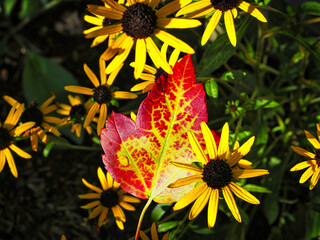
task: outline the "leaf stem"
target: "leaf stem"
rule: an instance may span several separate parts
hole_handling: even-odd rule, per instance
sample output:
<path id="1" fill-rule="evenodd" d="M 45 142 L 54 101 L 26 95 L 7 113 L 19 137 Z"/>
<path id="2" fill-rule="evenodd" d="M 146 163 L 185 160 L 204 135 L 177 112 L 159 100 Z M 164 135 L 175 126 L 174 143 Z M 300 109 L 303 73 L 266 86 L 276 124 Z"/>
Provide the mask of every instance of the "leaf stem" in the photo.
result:
<path id="1" fill-rule="evenodd" d="M 150 205 L 152 201 L 152 198 L 149 198 L 146 204 L 142 210 L 141 215 L 140 213 L 139 221 L 137 227 L 135 236 L 135 240 L 138 240 L 139 236 L 139 234 L 142 222 L 144 216 L 146 211 Z"/>

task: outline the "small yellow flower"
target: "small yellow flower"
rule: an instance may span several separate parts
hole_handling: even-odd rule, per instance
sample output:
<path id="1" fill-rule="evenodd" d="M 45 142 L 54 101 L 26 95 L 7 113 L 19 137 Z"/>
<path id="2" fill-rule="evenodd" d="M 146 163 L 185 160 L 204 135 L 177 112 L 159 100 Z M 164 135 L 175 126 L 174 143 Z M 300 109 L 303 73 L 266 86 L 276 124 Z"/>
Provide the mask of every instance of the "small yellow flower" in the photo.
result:
<path id="1" fill-rule="evenodd" d="M 173 209 L 176 210 L 182 209 L 194 201 L 195 202 L 189 214 L 189 220 L 194 219 L 203 209 L 209 201 L 208 212 L 208 227 L 211 228 L 215 225 L 218 207 L 219 197 L 219 192 L 221 191 L 228 206 L 231 212 L 237 221 L 241 222 L 241 217 L 232 192 L 238 197 L 252 204 L 259 204 L 260 202 L 254 196 L 234 182 L 238 178 L 251 178 L 268 174 L 268 171 L 263 169 L 242 169 L 235 167 L 242 158 L 249 152 L 254 141 L 254 137 L 252 137 L 240 147 L 229 153 L 229 126 L 227 122 L 223 127 L 220 142 L 218 148 L 217 147 L 212 132 L 204 122 L 201 122 L 201 128 L 209 156 L 209 160 L 192 131 L 188 131 L 188 137 L 192 148 L 203 167 L 199 167 L 189 164 L 178 162 L 171 162 L 176 166 L 197 174 L 180 179 L 169 185 L 171 188 L 184 186 L 196 182 L 200 183 L 196 187 L 183 197 L 174 205 Z"/>
<path id="2" fill-rule="evenodd" d="M 142 89 L 142 93 L 146 93 L 146 92 L 150 91 L 155 84 L 156 80 L 160 78 L 161 75 L 164 75 L 166 78 L 168 75 L 160 66 L 156 66 L 156 68 L 154 68 L 146 64 L 143 69 L 143 71 L 140 76 L 140 80 L 141 79 L 146 81 L 138 84 L 137 84 L 130 89 L 130 91 L 141 91 Z M 178 49 L 174 49 L 170 57 L 169 62 L 169 64 L 172 68 L 178 60 L 178 59 L 180 52 Z M 167 62 L 166 58 L 167 59 L 166 55 L 167 55 L 168 44 L 164 43 L 161 48 L 161 55 Z M 136 68 L 137 64 L 133 62 L 129 65 L 131 66 L 135 68 Z"/>
<path id="3" fill-rule="evenodd" d="M 121 230 L 125 229 L 123 224 L 126 220 L 125 215 L 122 208 L 129 211 L 135 211 L 135 209 L 130 203 L 139 203 L 140 199 L 131 196 L 125 195 L 125 191 L 122 189 L 119 190 L 119 184 L 115 181 L 113 179 L 109 173 L 104 174 L 100 166 L 97 171 L 98 177 L 100 181 L 102 189 L 95 186 L 89 183 L 83 178 L 82 179 L 83 184 L 97 193 L 90 193 L 77 196 L 82 199 L 97 199 L 88 204 L 80 207 L 84 209 L 89 209 L 94 208 L 90 214 L 88 219 L 93 219 L 99 215 L 98 226 L 100 227 L 107 216 L 110 208 L 113 213 L 117 225 Z"/>
<path id="4" fill-rule="evenodd" d="M 77 86 L 65 86 L 65 90 L 76 93 L 82 94 L 89 95 L 93 97 L 94 103 L 91 107 L 85 119 L 83 126 L 86 129 L 95 116 L 95 115 L 100 109 L 100 113 L 98 122 L 97 127 L 97 134 L 100 135 L 100 132 L 106 121 L 107 117 L 107 107 L 110 103 L 113 98 L 120 99 L 133 99 L 137 98 L 137 95 L 129 92 L 121 91 L 112 91 L 110 88 L 122 66 L 123 65 L 119 66 L 116 70 L 111 73 L 107 79 L 105 72 L 105 61 L 101 58 L 99 59 L 100 73 L 100 83 L 96 76 L 86 64 L 84 64 L 84 70 L 86 74 L 95 87 L 91 89 L 87 87 Z"/>
<path id="5" fill-rule="evenodd" d="M 14 159 L 12 155 L 10 150 L 14 151 L 17 154 L 21 157 L 27 159 L 31 158 L 31 155 L 27 153 L 18 147 L 13 143 L 14 138 L 20 135 L 35 125 L 35 122 L 27 122 L 19 126 L 15 127 L 17 124 L 23 112 L 24 108 L 24 104 L 15 103 L 12 107 L 3 124 L 2 125 L 0 121 L 0 171 L 1 173 L 7 160 L 8 164 L 11 172 L 14 177 L 17 178 L 18 174 Z"/>
<path id="6" fill-rule="evenodd" d="M 93 5 L 88 5 L 88 11 L 94 14 L 100 15 L 113 20 L 112 24 L 96 30 L 86 35 L 86 39 L 104 35 L 117 34 L 117 38 L 101 56 L 107 61 L 113 58 L 106 70 L 107 74 L 111 73 L 121 65 L 126 59 L 135 44 L 135 57 L 136 67 L 134 73 L 135 78 L 139 78 L 142 72 L 146 62 L 147 52 L 154 64 L 159 66 L 168 73 L 172 73 L 171 67 L 162 57 L 153 39 L 153 36 L 157 37 L 160 41 L 165 42 L 169 45 L 183 52 L 193 54 L 194 50 L 187 44 L 164 30 L 176 28 L 181 29 L 197 27 L 201 25 L 200 21 L 192 19 L 166 18 L 167 17 L 187 4 L 192 0 L 177 0 L 173 1 L 156 11 L 155 9 L 159 4 L 159 0 L 144 1 L 132 0 L 127 1 L 128 7 L 120 4 L 112 0 L 103 0 L 111 8 Z"/>
<path id="7" fill-rule="evenodd" d="M 157 240 L 159 239 L 158 236 L 155 222 L 153 222 L 151 228 L 151 240 Z M 139 233 L 142 240 L 150 240 L 147 236 L 143 231 L 140 231 Z M 169 232 L 167 232 L 162 238 L 162 240 L 168 240 L 169 238 Z"/>
<path id="8" fill-rule="evenodd" d="M 306 182 L 311 176 L 311 179 L 309 189 L 312 190 L 318 182 L 318 181 L 320 177 L 320 142 L 319 144 L 320 138 L 320 124 L 316 124 L 317 128 L 317 133 L 318 139 L 312 136 L 309 132 L 305 130 L 305 134 L 308 140 L 312 145 L 315 149 L 315 153 L 312 153 L 302 148 L 294 146 L 290 147 L 297 153 L 312 160 L 305 161 L 297 164 L 295 166 L 290 169 L 290 171 L 296 171 L 308 168 L 302 175 L 300 179 L 299 183 L 303 183 Z"/>
<path id="9" fill-rule="evenodd" d="M 68 95 L 68 99 L 71 105 L 60 103 L 59 105 L 60 109 L 57 110 L 57 113 L 68 116 L 66 119 L 66 123 L 72 123 L 71 132 L 76 132 L 76 136 L 79 138 L 81 134 L 82 125 L 83 119 L 87 114 L 93 103 L 90 99 L 84 104 L 82 102 L 79 96 L 76 96 Z M 92 134 L 92 129 L 90 125 L 85 128 L 89 134 Z"/>
<path id="10" fill-rule="evenodd" d="M 201 40 L 201 44 L 204 45 L 209 39 L 212 33 L 215 29 L 221 18 L 224 14 L 224 21 L 229 39 L 232 45 L 236 46 L 237 41 L 236 37 L 236 33 L 233 19 L 237 17 L 237 7 L 248 13 L 262 22 L 267 22 L 266 18 L 263 15 L 259 10 L 247 2 L 240 0 L 201 0 L 190 4 L 186 6 L 177 12 L 176 16 L 184 15 L 190 13 L 187 18 L 194 18 L 201 17 L 205 15 L 214 12 L 204 32 Z"/>
<path id="11" fill-rule="evenodd" d="M 52 124 L 58 124 L 62 123 L 62 120 L 56 117 L 51 116 L 47 116 L 47 114 L 51 113 L 57 109 L 57 106 L 54 104 L 50 105 L 53 101 L 55 99 L 55 95 L 53 95 L 49 98 L 39 106 L 35 101 L 32 101 L 28 107 L 24 109 L 20 120 L 24 123 L 25 122 L 33 121 L 36 123 L 34 127 L 27 131 L 24 135 L 30 135 L 31 147 L 33 151 L 37 151 L 38 147 L 38 136 L 42 142 L 46 144 L 50 140 L 44 130 L 46 130 L 51 133 L 52 133 L 56 136 L 60 136 L 61 134 L 56 127 L 49 125 Z M 3 96 L 4 100 L 8 102 L 12 106 L 19 102 L 14 99 L 8 96 Z"/>

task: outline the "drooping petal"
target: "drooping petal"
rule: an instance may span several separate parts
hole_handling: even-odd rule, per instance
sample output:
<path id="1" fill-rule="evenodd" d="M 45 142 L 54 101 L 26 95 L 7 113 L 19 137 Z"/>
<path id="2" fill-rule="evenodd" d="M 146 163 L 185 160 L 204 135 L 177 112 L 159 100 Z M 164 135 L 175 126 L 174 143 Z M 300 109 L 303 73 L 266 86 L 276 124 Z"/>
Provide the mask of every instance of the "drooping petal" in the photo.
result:
<path id="1" fill-rule="evenodd" d="M 201 122 L 201 130 L 203 134 L 203 135 L 206 145 L 209 155 L 210 159 L 216 159 L 217 155 L 217 147 L 213 136 L 211 131 L 205 122 Z"/>
<path id="2" fill-rule="evenodd" d="M 193 189 L 187 194 L 183 197 L 174 205 L 173 209 L 174 211 L 179 210 L 185 207 L 194 201 L 200 196 L 202 195 L 202 194 L 208 187 L 206 182 L 202 183 Z"/>
<path id="3" fill-rule="evenodd" d="M 97 135 L 100 136 L 101 129 L 104 127 L 107 117 L 107 106 L 104 102 L 102 105 L 101 103 L 100 109 L 100 113 L 98 122 L 97 127 Z"/>
<path id="4" fill-rule="evenodd" d="M 115 218 L 123 222 L 127 222 L 126 221 L 125 215 L 123 211 L 119 205 L 115 205 L 115 206 L 111 208 Z"/>
<path id="5" fill-rule="evenodd" d="M 135 207 L 132 206 L 132 205 L 125 202 L 119 202 L 119 205 L 123 208 L 128 211 L 135 211 Z"/>
<path id="6" fill-rule="evenodd" d="M 27 122 L 25 123 L 21 125 L 20 125 L 12 130 L 11 129 L 11 133 L 13 137 L 20 136 L 22 133 L 31 128 L 35 125 L 35 122 Z"/>
<path id="7" fill-rule="evenodd" d="M 56 105 L 51 105 L 47 107 L 48 108 L 43 109 L 42 114 L 45 115 L 54 111 L 58 108 L 57 107 Z"/>
<path id="8" fill-rule="evenodd" d="M 222 15 L 222 12 L 220 10 L 216 10 L 210 20 L 204 32 L 201 40 L 201 44 L 202 46 L 206 44 L 206 43 L 209 39 L 212 33 L 215 29 Z"/>
<path id="9" fill-rule="evenodd" d="M 112 43 L 100 57 L 106 61 L 110 60 L 112 58 L 119 52 L 128 36 L 124 33 L 123 33 Z"/>
<path id="10" fill-rule="evenodd" d="M 234 24 L 234 20 L 232 14 L 230 10 L 229 10 L 225 12 L 224 13 L 224 18 L 227 34 L 232 45 L 235 47 L 237 42 L 236 35 L 235 27 Z"/>
<path id="11" fill-rule="evenodd" d="M 85 128 L 89 125 L 92 120 L 99 109 L 100 106 L 101 105 L 96 102 L 90 109 L 85 119 L 83 126 Z"/>
<path id="12" fill-rule="evenodd" d="M 320 177 L 320 167 L 318 167 L 315 171 L 311 179 L 309 189 L 312 190 L 318 182 L 318 181 Z"/>
<path id="13" fill-rule="evenodd" d="M 102 212 L 103 208 L 100 204 L 99 206 L 98 206 L 94 209 L 93 210 L 90 214 L 88 218 L 91 219 L 95 218 Z"/>
<path id="14" fill-rule="evenodd" d="M 290 147 L 297 153 L 303 156 L 314 159 L 315 158 L 315 154 L 308 151 L 300 147 L 292 146 Z"/>
<path id="15" fill-rule="evenodd" d="M 132 196 L 125 195 L 122 195 L 119 197 L 119 201 L 122 201 L 132 203 L 139 203 L 141 202 L 140 199 L 136 198 Z"/>
<path id="16" fill-rule="evenodd" d="M 312 175 L 315 171 L 315 167 L 314 166 L 310 166 L 302 175 L 299 181 L 300 184 L 301 182 L 301 184 L 307 181 Z"/>
<path id="17" fill-rule="evenodd" d="M 208 226 L 209 228 L 213 228 L 215 224 L 217 216 L 218 207 L 219 199 L 219 190 L 217 189 L 212 189 L 210 196 L 208 207 L 208 216 L 207 214 Z"/>
<path id="18" fill-rule="evenodd" d="M 136 65 L 134 69 L 134 75 L 135 79 L 141 78 L 140 77 L 141 73 L 143 72 L 144 66 L 146 62 L 146 44 L 144 39 L 137 39 L 136 41 L 135 58 Z"/>
<path id="19" fill-rule="evenodd" d="M 244 11 L 248 13 L 252 16 L 256 18 L 262 22 L 267 22 L 267 21 L 263 14 L 256 8 L 250 4 L 244 1 L 242 1 L 238 7 Z"/>
<path id="20" fill-rule="evenodd" d="M 207 5 L 209 6 L 204 7 L 206 8 L 200 9 L 189 14 L 188 13 L 188 18 L 198 18 L 206 15 L 214 11 L 215 9 L 211 6 L 213 5 Z"/>
<path id="21" fill-rule="evenodd" d="M 187 132 L 189 141 L 192 148 L 197 157 L 202 164 L 207 164 L 208 162 L 207 156 L 205 154 L 203 150 L 196 137 L 192 131 L 189 131 Z"/>
<path id="22" fill-rule="evenodd" d="M 107 217 L 108 211 L 109 209 L 105 207 L 103 207 L 102 212 L 100 214 L 98 221 L 98 226 L 101 227 L 103 222 Z"/>
<path id="23" fill-rule="evenodd" d="M 5 165 L 6 159 L 4 152 L 4 150 L 0 150 L 0 171 L 1 173 Z"/>
<path id="24" fill-rule="evenodd" d="M 94 201 L 80 207 L 83 209 L 90 209 L 99 205 L 100 205 L 100 201 L 96 200 L 98 201 Z"/>
<path id="25" fill-rule="evenodd" d="M 226 186 L 222 188 L 223 195 L 226 202 L 231 212 L 235 218 L 238 222 L 241 222 L 241 217 L 237 206 L 235 200 L 231 191 L 229 187 L 227 186 Z"/>
<path id="26" fill-rule="evenodd" d="M 119 33 L 121 32 L 123 28 L 122 29 L 122 24 L 116 24 L 112 25 L 106 26 L 89 33 L 84 37 L 87 38 L 94 38 L 99 36 L 108 35 L 112 34 Z"/>
<path id="27" fill-rule="evenodd" d="M 14 159 L 9 149 L 7 148 L 3 150 L 3 151 L 5 155 L 6 160 L 7 158 L 7 162 L 9 166 L 11 172 L 14 177 L 17 178 L 18 176 L 18 174 L 17 169 L 15 164 Z"/>
<path id="28" fill-rule="evenodd" d="M 202 194 L 195 202 L 192 207 L 189 213 L 189 220 L 191 220 L 198 216 L 203 209 L 206 205 L 209 199 L 212 189 L 213 188 L 208 187 Z"/>
<path id="29" fill-rule="evenodd" d="M 45 101 L 45 102 L 40 105 L 39 109 L 42 113 L 44 110 L 45 109 L 53 102 L 53 101 L 56 97 L 57 96 L 53 95 L 52 96 Z"/>
<path id="30" fill-rule="evenodd" d="M 260 204 L 260 201 L 250 193 L 246 190 L 235 183 L 234 182 L 230 182 L 228 186 L 233 193 L 238 197 L 252 204 Z"/>
<path id="31" fill-rule="evenodd" d="M 320 145 L 319 141 L 308 132 L 309 131 L 304 130 L 306 136 L 308 140 L 313 146 L 314 148 L 319 149 L 320 149 Z"/>
<path id="32" fill-rule="evenodd" d="M 154 81 L 145 81 L 147 82 L 143 82 L 135 85 L 129 90 L 132 91 L 140 91 L 145 89 L 149 87 L 149 85 L 153 85 L 151 86 L 152 88 L 155 83 Z"/>

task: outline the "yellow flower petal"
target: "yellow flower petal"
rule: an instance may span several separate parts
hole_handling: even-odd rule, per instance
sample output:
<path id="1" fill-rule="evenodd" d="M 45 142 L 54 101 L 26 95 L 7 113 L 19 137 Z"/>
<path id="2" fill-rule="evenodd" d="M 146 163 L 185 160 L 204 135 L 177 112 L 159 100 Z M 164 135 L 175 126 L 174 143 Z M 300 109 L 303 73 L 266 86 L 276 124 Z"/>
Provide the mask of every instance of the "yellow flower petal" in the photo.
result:
<path id="1" fill-rule="evenodd" d="M 181 168 L 185 170 L 198 173 L 202 174 L 203 172 L 203 170 L 202 169 L 195 166 L 191 164 L 179 162 L 173 161 L 170 162 L 170 163 L 177 167 Z"/>
<path id="2" fill-rule="evenodd" d="M 96 200 L 98 201 L 94 201 L 80 207 L 83 209 L 90 209 L 97 206 L 101 204 L 100 201 Z"/>
<path id="3" fill-rule="evenodd" d="M 252 204 L 260 204 L 260 201 L 250 193 L 246 190 L 235 183 L 234 182 L 230 182 L 228 186 L 233 193 L 238 197 Z"/>
<path id="4" fill-rule="evenodd" d="M 119 220 L 123 222 L 127 222 L 126 221 L 125 215 L 122 209 L 121 209 L 119 205 L 115 205 L 115 206 L 111 208 L 111 209 L 116 220 Z"/>
<path id="5" fill-rule="evenodd" d="M 168 188 L 175 188 L 191 184 L 191 183 L 198 182 L 203 180 L 203 175 L 194 175 L 186 177 L 185 177 L 177 180 L 169 185 L 168 184 Z"/>
<path id="6" fill-rule="evenodd" d="M 119 201 L 127 202 L 132 203 L 140 203 L 141 201 L 141 200 L 135 197 L 126 195 L 122 195 L 119 197 Z"/>
<path id="7" fill-rule="evenodd" d="M 237 165 L 240 167 L 245 168 L 252 168 L 252 162 L 249 161 L 244 159 L 241 159 L 239 160 Z"/>
<path id="8" fill-rule="evenodd" d="M 98 83 L 98 85 L 104 85 L 106 84 L 106 75 L 105 71 L 106 65 L 105 61 L 101 56 L 99 59 L 99 64 L 100 78 L 101 84 L 99 84 L 99 80 Z"/>
<path id="9" fill-rule="evenodd" d="M 209 186 L 195 202 L 192 207 L 189 213 L 189 220 L 191 220 L 198 216 L 203 209 L 206 205 L 209 199 L 212 190 Z"/>
<path id="10" fill-rule="evenodd" d="M 154 35 L 162 41 L 175 48 L 180 50 L 181 51 L 186 53 L 193 54 L 194 52 L 193 48 L 192 48 L 187 44 L 181 40 L 175 37 L 169 33 L 162 30 L 157 29 L 154 31 Z"/>
<path id="11" fill-rule="evenodd" d="M 157 67 L 161 67 L 164 71 L 170 74 L 172 74 L 172 70 L 169 64 L 163 59 L 159 50 L 152 39 L 152 38 L 149 37 L 145 39 L 146 43 L 147 50 L 149 55 L 153 62 Z"/>
<path id="12" fill-rule="evenodd" d="M 98 79 L 94 73 L 92 71 L 87 65 L 88 64 L 84 64 L 83 67 L 84 70 L 86 74 L 95 87 L 98 87 L 100 84 Z"/>
<path id="13" fill-rule="evenodd" d="M 128 36 L 127 36 L 119 50 L 117 55 L 109 64 L 106 69 L 106 73 L 109 74 L 120 66 L 126 59 L 130 52 L 134 42 L 134 40 L 132 37 Z"/>
<path id="14" fill-rule="evenodd" d="M 189 131 L 187 132 L 189 141 L 191 146 L 199 161 L 203 164 L 207 164 L 208 162 L 207 156 L 205 154 L 202 148 L 193 132 Z"/>
<path id="15" fill-rule="evenodd" d="M 132 206 L 132 205 L 125 202 L 119 202 L 119 205 L 123 208 L 128 211 L 135 211 L 135 207 Z"/>
<path id="16" fill-rule="evenodd" d="M 101 227 L 103 222 L 107 217 L 107 214 L 109 209 L 105 207 L 103 207 L 102 212 L 100 214 L 98 221 L 98 226 Z"/>
<path id="17" fill-rule="evenodd" d="M 103 0 L 104 3 L 108 6 L 110 6 L 110 8 L 114 9 L 120 12 L 123 12 L 127 10 L 127 8 L 121 5 L 116 1 L 112 0 Z"/>
<path id="18" fill-rule="evenodd" d="M 45 115 L 54 111 L 58 108 L 57 107 L 56 105 L 52 105 L 50 106 L 49 106 L 42 110 L 42 114 Z"/>
<path id="19" fill-rule="evenodd" d="M 214 11 L 215 9 L 211 6 L 213 5 L 209 5 L 205 7 L 205 8 L 195 11 L 188 15 L 188 18 L 198 18 L 206 15 Z"/>
<path id="20" fill-rule="evenodd" d="M 93 210 L 90 214 L 88 218 L 91 219 L 95 218 L 102 212 L 103 208 L 100 204 L 99 206 L 98 206 L 94 209 Z"/>
<path id="21" fill-rule="evenodd" d="M 12 143 L 9 147 L 9 148 L 21 157 L 26 159 L 30 159 L 32 156 L 15 145 L 13 144 Z"/>
<path id="22" fill-rule="evenodd" d="M 235 218 L 238 222 L 241 222 L 241 217 L 237 206 L 235 200 L 231 191 L 229 187 L 227 186 L 226 186 L 222 188 L 222 192 L 225 200 L 231 212 Z"/>
<path id="23" fill-rule="evenodd" d="M 106 26 L 102 28 L 101 28 L 89 33 L 84 37 L 86 38 L 92 38 L 104 35 L 108 35 L 116 33 L 120 33 L 122 30 L 122 24 L 115 24 L 113 25 Z"/>
<path id="24" fill-rule="evenodd" d="M 39 110 L 42 112 L 51 104 L 56 97 L 57 96 L 53 95 L 52 96 L 45 101 L 45 102 L 40 105 Z"/>
<path id="25" fill-rule="evenodd" d="M 315 171 L 312 177 L 310 182 L 310 186 L 309 189 L 312 190 L 318 182 L 318 181 L 320 177 L 320 167 L 318 167 Z"/>
<path id="26" fill-rule="evenodd" d="M 103 18 L 99 18 L 95 16 L 87 15 L 85 15 L 84 18 L 85 21 L 89 23 L 94 25 L 101 26 L 103 25 L 103 20 L 104 20 Z M 101 7 L 100 5 L 99 7 Z"/>
<path id="27" fill-rule="evenodd" d="M 112 93 L 113 97 L 119 99 L 134 99 L 138 97 L 136 94 L 124 91 L 116 91 Z"/>
<path id="28" fill-rule="evenodd" d="M 6 159 L 4 152 L 4 150 L 0 150 L 0 171 L 1 173 L 5 165 Z"/>
<path id="29" fill-rule="evenodd" d="M 48 123 L 61 124 L 63 122 L 62 119 L 56 117 L 50 116 L 43 116 L 43 121 Z"/>
<path id="30" fill-rule="evenodd" d="M 146 44 L 144 39 L 137 39 L 136 41 L 135 58 L 136 65 L 134 69 L 134 75 L 135 79 L 141 78 L 140 77 L 141 73 L 143 72 L 144 66 L 146 62 Z"/>
<path id="31" fill-rule="evenodd" d="M 123 33 L 112 43 L 100 57 L 106 61 L 110 60 L 112 58 L 118 53 L 120 47 L 121 49 L 124 42 L 128 37 L 125 33 Z"/>
<path id="32" fill-rule="evenodd" d="M 107 181 L 106 176 L 101 168 L 102 167 L 98 167 L 97 172 L 98 177 L 101 184 L 103 190 L 107 190 L 108 189 L 108 185 Z"/>
<path id="33" fill-rule="evenodd" d="M 100 109 L 100 113 L 98 122 L 97 127 L 97 135 L 100 136 L 101 129 L 104 127 L 107 117 L 107 106 L 104 102 L 102 105 L 101 103 Z"/>
<path id="34" fill-rule="evenodd" d="M 201 44 L 202 46 L 206 44 L 206 43 L 209 39 L 212 33 L 215 29 L 222 15 L 222 11 L 218 10 L 216 10 L 210 20 L 204 32 L 201 40 Z"/>
<path id="35" fill-rule="evenodd" d="M 67 91 L 81 94 L 89 95 L 93 95 L 93 90 L 89 88 L 80 86 L 66 86 L 63 88 Z"/>
<path id="36" fill-rule="evenodd" d="M 95 5 L 87 5 L 87 10 L 92 13 L 96 15 L 104 16 L 110 18 L 108 19 L 121 20 L 123 16 L 123 12 L 119 11 L 116 10 L 111 8 L 109 9 L 103 6 Z M 99 25 L 94 23 L 97 23 L 98 22 L 93 23 L 91 22 L 90 23 L 97 25 Z M 88 19 L 86 20 L 85 18 L 86 22 Z M 92 20 L 94 19 L 89 19 Z M 100 25 L 102 25 L 101 23 Z"/>
<path id="37" fill-rule="evenodd" d="M 229 152 L 229 126 L 227 122 L 226 122 L 223 127 L 222 130 L 220 141 L 218 148 L 218 158 L 221 159 L 226 159 Z"/>
<path id="38" fill-rule="evenodd" d="M 111 73 L 108 78 L 107 83 L 106 82 L 107 87 L 110 87 L 113 83 L 116 77 L 123 66 L 123 62 L 122 64 L 120 64 L 118 68 L 117 68 L 112 72 Z"/>
<path id="39" fill-rule="evenodd" d="M 160 2 L 160 0 L 151 0 L 150 2 L 149 0 L 148 6 L 152 8 L 153 9 L 158 6 L 158 5 Z"/>
<path id="40" fill-rule="evenodd" d="M 178 60 L 180 54 L 180 50 L 176 49 L 174 49 L 169 59 L 169 65 L 173 67 Z"/>
<path id="41" fill-rule="evenodd" d="M 96 193 L 89 193 L 87 194 L 82 194 L 77 196 L 81 199 L 98 199 L 100 198 L 100 194 Z"/>
<path id="42" fill-rule="evenodd" d="M 231 9 L 232 14 L 234 19 L 237 17 L 238 13 L 237 9 L 235 8 L 233 9 Z"/>
<path id="43" fill-rule="evenodd" d="M 85 128 L 89 125 L 92 120 L 99 109 L 100 106 L 101 105 L 96 102 L 90 109 L 85 119 L 83 126 Z"/>
<path id="44" fill-rule="evenodd" d="M 89 188 L 90 189 L 98 193 L 102 193 L 103 190 L 89 183 L 83 178 L 82 179 L 83 184 Z"/>
<path id="45" fill-rule="evenodd" d="M 212 189 L 210 196 L 208 207 L 208 213 L 207 217 L 208 225 L 209 228 L 213 228 L 215 224 L 217 216 L 218 207 L 219 199 L 219 190 L 217 189 Z"/>
<path id="46" fill-rule="evenodd" d="M 212 6 L 211 1 L 209 0 L 200 0 L 200 1 L 190 4 L 184 7 L 176 13 L 176 16 L 179 16 L 187 14 L 195 11 L 200 10 L 207 7 L 208 6 Z"/>
<path id="47" fill-rule="evenodd" d="M 216 159 L 217 155 L 217 147 L 213 136 L 211 131 L 205 122 L 201 122 L 201 130 L 203 134 L 203 135 L 206 145 L 209 155 L 210 159 Z"/>
<path id="48" fill-rule="evenodd" d="M 171 29 L 169 28 L 179 29 L 192 28 L 197 27 L 201 25 L 201 22 L 197 20 L 191 19 L 170 18 L 169 18 L 164 18 L 157 20 L 157 26 L 164 28 Z"/>
<path id="49" fill-rule="evenodd" d="M 320 124 L 317 123 L 316 125 L 317 127 L 317 134 L 319 142 L 320 142 Z"/>
<path id="50" fill-rule="evenodd" d="M 250 151 L 255 139 L 254 135 L 253 137 L 252 137 L 248 140 L 239 148 L 235 151 L 233 151 L 227 163 L 228 163 L 230 167 L 232 167 L 238 163 L 238 161 Z"/>
<path id="51" fill-rule="evenodd" d="M 269 174 L 268 170 L 262 169 L 235 169 L 234 171 L 233 169 L 233 174 L 232 174 L 234 178 L 249 178 L 256 177 L 264 175 Z"/>
<path id="52" fill-rule="evenodd" d="M 187 194 L 183 197 L 174 205 L 173 209 L 174 211 L 179 210 L 185 207 L 195 200 L 208 188 L 207 183 L 203 182 L 205 183 L 202 183 L 193 189 Z"/>
<path id="53" fill-rule="evenodd" d="M 256 18 L 262 22 L 267 22 L 267 21 L 263 14 L 256 8 L 250 4 L 244 1 L 242 1 L 238 7 L 244 11 L 248 13 L 252 16 Z"/>
<path id="54" fill-rule="evenodd" d="M 320 149 L 320 145 L 319 141 L 308 132 L 309 131 L 304 130 L 306 136 L 308 140 L 313 146 L 314 148 L 319 149 Z"/>
<path id="55" fill-rule="evenodd" d="M 154 87 L 152 86 L 155 85 L 155 82 L 151 81 L 145 81 L 147 82 L 143 82 L 135 85 L 129 90 L 132 91 L 139 91 L 143 90 L 147 88 L 151 85 L 153 85 L 150 87 Z"/>
<path id="56" fill-rule="evenodd" d="M 292 149 L 297 153 L 303 156 L 314 159 L 315 158 L 315 154 L 308 151 L 300 147 L 291 146 Z"/>
<path id="57" fill-rule="evenodd" d="M 314 166 L 310 166 L 302 175 L 299 181 L 300 184 L 301 182 L 301 184 L 307 181 L 312 175 L 315 171 L 316 168 Z"/>
<path id="58" fill-rule="evenodd" d="M 51 126 L 48 124 L 44 122 L 43 123 L 42 121 L 41 126 L 46 129 L 51 133 L 52 133 L 56 136 L 60 136 L 61 134 L 55 127 Z"/>
<path id="59" fill-rule="evenodd" d="M 18 126 L 19 127 L 14 128 L 11 132 L 12 136 L 17 137 L 15 136 L 20 136 L 22 133 L 31 128 L 35 125 L 35 122 L 27 122 L 23 124 Z"/>
<path id="60" fill-rule="evenodd" d="M 307 160 L 309 161 L 304 161 L 297 164 L 289 170 L 292 171 L 296 171 L 304 169 L 311 166 L 316 167 L 317 165 L 317 164 L 316 160 Z"/>
<path id="61" fill-rule="evenodd" d="M 235 27 L 234 24 L 234 20 L 232 14 L 230 10 L 229 10 L 225 12 L 224 13 L 224 18 L 227 34 L 232 45 L 235 47 L 237 42 L 236 35 Z"/>
<path id="62" fill-rule="evenodd" d="M 33 129 L 31 129 L 30 139 L 31 143 L 31 147 L 33 151 L 37 151 L 38 145 L 38 137 L 37 133 L 38 133 L 37 131 L 33 131 Z"/>
<path id="63" fill-rule="evenodd" d="M 156 12 L 157 18 L 160 19 L 164 17 L 168 16 L 182 8 L 191 2 L 193 0 L 175 0 L 165 5 Z"/>
<path id="64" fill-rule="evenodd" d="M 18 176 L 18 174 L 17 169 L 15 164 L 14 159 L 9 149 L 7 148 L 3 150 L 3 151 L 5 155 L 6 160 L 7 158 L 7 162 L 9 166 L 11 172 L 14 177 L 17 178 Z"/>

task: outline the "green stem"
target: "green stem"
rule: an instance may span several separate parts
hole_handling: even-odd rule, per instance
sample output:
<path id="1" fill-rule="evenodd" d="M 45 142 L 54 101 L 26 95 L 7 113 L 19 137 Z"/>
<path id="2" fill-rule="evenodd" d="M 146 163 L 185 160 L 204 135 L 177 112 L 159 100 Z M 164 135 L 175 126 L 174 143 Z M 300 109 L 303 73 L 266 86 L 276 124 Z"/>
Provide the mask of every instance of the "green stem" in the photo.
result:
<path id="1" fill-rule="evenodd" d="M 139 236 L 139 234 L 142 222 L 144 216 L 146 211 L 150 205 L 152 201 L 152 198 L 149 198 L 140 215 L 139 221 L 137 227 L 135 238 L 135 240 L 138 240 Z"/>

